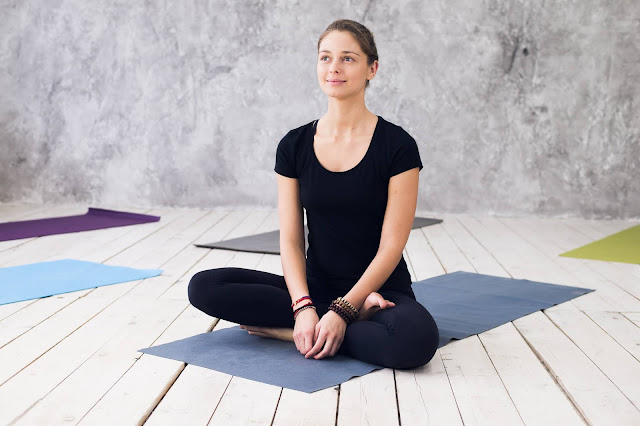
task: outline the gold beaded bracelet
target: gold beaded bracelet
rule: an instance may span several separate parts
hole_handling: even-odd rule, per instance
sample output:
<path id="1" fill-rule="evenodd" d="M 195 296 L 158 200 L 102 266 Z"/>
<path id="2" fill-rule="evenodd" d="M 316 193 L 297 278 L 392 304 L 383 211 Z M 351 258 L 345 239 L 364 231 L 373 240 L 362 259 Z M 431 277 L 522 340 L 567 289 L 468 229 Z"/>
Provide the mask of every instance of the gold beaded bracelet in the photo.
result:
<path id="1" fill-rule="evenodd" d="M 336 299 L 338 303 L 349 310 L 353 315 L 356 319 L 358 317 L 359 313 L 358 309 L 357 309 L 349 302 L 345 299 L 341 297 L 339 297 Z"/>
<path id="2" fill-rule="evenodd" d="M 331 302 L 328 308 L 329 310 L 333 311 L 341 317 L 346 323 L 348 325 L 356 320 L 356 318 L 353 313 L 343 306 L 336 300 Z"/>

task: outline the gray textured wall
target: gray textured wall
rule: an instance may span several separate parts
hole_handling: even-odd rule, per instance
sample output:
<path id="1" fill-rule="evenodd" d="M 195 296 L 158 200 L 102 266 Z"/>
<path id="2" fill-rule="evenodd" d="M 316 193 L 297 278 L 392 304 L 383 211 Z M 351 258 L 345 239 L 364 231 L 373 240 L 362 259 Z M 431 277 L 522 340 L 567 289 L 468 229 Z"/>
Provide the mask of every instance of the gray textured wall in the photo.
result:
<path id="1" fill-rule="evenodd" d="M 91 204 L 200 206 L 239 205 L 275 206 L 277 198 L 273 168 L 277 142 L 290 129 L 319 117 L 326 109 L 326 99 L 316 82 L 316 38 L 334 18 L 359 19 L 374 32 L 380 55 L 380 69 L 365 97 L 370 110 L 406 128 L 418 141 L 425 168 L 421 174 L 419 209 L 425 211 L 513 214 L 574 215 L 589 217 L 640 217 L 640 4 L 639 0 L 509 1 L 288 1 L 111 1 L 103 0 L 0 1 L 0 202 L 86 202 Z"/>

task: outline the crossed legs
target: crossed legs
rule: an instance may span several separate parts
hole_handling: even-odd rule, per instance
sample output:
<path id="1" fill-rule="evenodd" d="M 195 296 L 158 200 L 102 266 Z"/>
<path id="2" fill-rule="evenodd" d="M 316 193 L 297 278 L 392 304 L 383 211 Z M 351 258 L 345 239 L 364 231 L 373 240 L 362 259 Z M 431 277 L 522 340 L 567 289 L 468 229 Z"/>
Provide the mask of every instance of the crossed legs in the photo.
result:
<path id="1" fill-rule="evenodd" d="M 292 330 L 295 323 L 292 316 L 291 301 L 283 276 L 244 268 L 218 268 L 197 273 L 192 278 L 188 288 L 189 300 L 193 306 L 212 316 L 241 324 L 256 334 L 292 341 Z M 438 345 L 439 334 L 435 322 L 427 310 L 408 294 L 394 291 L 381 291 L 383 297 L 395 303 L 394 307 L 377 311 L 367 320 L 357 321 L 348 326 L 339 352 L 363 361 L 391 368 L 412 368 L 426 364 L 434 355 Z M 330 301 L 316 299 L 310 288 L 320 318 L 326 312 Z M 275 330 L 268 330 L 275 335 L 264 334 L 260 331 L 262 327 Z"/>

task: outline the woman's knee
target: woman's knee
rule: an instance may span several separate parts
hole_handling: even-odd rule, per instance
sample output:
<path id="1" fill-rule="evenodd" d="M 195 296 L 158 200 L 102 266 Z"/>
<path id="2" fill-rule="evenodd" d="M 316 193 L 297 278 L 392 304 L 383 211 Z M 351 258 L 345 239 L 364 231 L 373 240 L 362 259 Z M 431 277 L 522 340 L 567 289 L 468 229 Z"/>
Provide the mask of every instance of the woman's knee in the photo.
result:
<path id="1" fill-rule="evenodd" d="M 202 301 L 212 298 L 212 295 L 218 285 L 224 281 L 220 279 L 224 272 L 220 270 L 225 268 L 223 268 L 214 269 L 201 271 L 193 275 L 188 285 L 188 297 L 190 302 L 193 306 L 198 307 Z"/>
<path id="2" fill-rule="evenodd" d="M 407 312 L 399 315 L 393 326 L 393 342 L 386 350 L 386 362 L 388 367 L 402 369 L 415 368 L 427 364 L 433 357 L 438 347 L 439 341 L 439 332 L 436 324 L 429 312 L 425 308 L 423 312 Z M 406 315 L 411 318 L 400 318 Z"/>

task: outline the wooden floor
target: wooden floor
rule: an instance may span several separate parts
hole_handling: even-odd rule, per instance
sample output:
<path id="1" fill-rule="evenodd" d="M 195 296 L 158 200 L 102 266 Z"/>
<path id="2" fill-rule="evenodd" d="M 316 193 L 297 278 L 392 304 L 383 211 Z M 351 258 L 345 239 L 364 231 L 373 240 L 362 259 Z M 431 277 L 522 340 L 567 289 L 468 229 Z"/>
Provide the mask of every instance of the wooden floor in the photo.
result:
<path id="1" fill-rule="evenodd" d="M 583 424 L 606 425 L 640 425 L 640 265 L 563 258 L 557 255 L 638 223 L 633 221 L 596 221 L 576 219 L 506 218 L 442 215 L 444 223 L 412 231 L 404 254 L 415 281 L 458 270 L 592 288 L 597 291 L 441 348 L 427 366 L 413 371 L 382 370 L 312 394 L 300 393 L 137 352 L 141 348 L 164 343 L 230 325 L 206 316 L 189 305 L 186 290 L 190 277 L 199 270 L 229 265 L 281 273 L 279 256 L 196 248 L 193 242 L 208 242 L 278 229 L 277 212 L 262 210 L 205 210 L 160 208 L 134 211 L 163 216 L 157 223 L 0 243 L 0 267 L 64 258 L 80 259 L 113 265 L 164 269 L 159 277 L 0 306 L 0 424 L 51 425 L 55 424 L 242 425 L 246 424 L 287 425 L 476 425 L 560 425 Z M 87 209 L 77 206 L 0 205 L 0 222 L 84 213 Z"/>

